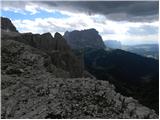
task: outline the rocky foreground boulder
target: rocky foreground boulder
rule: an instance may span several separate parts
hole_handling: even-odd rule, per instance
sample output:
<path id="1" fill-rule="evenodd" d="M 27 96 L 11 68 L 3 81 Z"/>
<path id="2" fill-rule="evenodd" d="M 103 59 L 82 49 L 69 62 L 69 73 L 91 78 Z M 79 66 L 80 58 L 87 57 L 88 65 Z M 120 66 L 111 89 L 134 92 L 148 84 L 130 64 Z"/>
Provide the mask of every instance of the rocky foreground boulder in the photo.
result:
<path id="1" fill-rule="evenodd" d="M 39 50 L 23 43 L 17 41 L 11 40 L 2 40 L 2 76 L 1 83 L 2 88 L 1 92 L 2 96 L 2 102 L 1 117 L 10 119 L 11 118 L 19 119 L 32 118 L 40 119 L 47 118 L 98 118 L 159 118 L 155 111 L 148 108 L 138 103 L 138 101 L 130 97 L 123 96 L 115 91 L 115 86 L 106 81 L 97 80 L 88 78 L 68 78 L 68 72 L 58 68 L 51 63 L 51 58 L 46 53 Z M 52 72 L 48 72 L 49 68 Z"/>

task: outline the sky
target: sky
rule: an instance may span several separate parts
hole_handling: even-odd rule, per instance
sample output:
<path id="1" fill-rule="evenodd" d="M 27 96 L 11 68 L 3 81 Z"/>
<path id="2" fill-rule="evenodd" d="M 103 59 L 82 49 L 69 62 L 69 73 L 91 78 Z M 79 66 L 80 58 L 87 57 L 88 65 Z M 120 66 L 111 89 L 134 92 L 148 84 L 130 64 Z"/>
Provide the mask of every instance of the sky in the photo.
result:
<path id="1" fill-rule="evenodd" d="M 18 31 L 23 33 L 26 32 L 38 33 L 43 34 L 41 33 L 50 32 L 53 36 L 55 32 L 59 32 L 63 35 L 65 31 L 82 30 L 87 29 L 94 28 L 98 31 L 104 41 L 107 40 L 114 40 L 121 41 L 121 43 L 126 45 L 141 44 L 147 44 L 158 43 L 158 36 L 159 10 L 158 1 L 1 1 L 1 16 L 5 17 L 10 18 L 18 30 Z"/>

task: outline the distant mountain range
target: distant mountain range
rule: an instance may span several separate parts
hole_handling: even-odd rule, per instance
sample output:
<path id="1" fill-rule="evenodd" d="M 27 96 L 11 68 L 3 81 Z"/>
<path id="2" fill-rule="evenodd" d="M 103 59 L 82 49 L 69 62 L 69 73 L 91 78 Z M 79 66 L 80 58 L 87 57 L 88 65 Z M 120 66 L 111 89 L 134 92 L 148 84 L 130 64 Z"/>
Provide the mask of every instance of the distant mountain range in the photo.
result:
<path id="1" fill-rule="evenodd" d="M 108 40 L 104 41 L 104 42 L 106 46 L 107 47 L 115 49 L 121 49 L 122 45 L 120 41 L 114 40 Z"/>
<path id="2" fill-rule="evenodd" d="M 139 45 L 126 46 L 124 44 L 121 49 L 123 49 L 123 50 L 138 54 L 143 56 L 152 58 L 157 59 L 159 59 L 159 45 L 157 44 L 141 44 Z"/>
<path id="3" fill-rule="evenodd" d="M 139 55 L 152 58 L 157 59 L 159 59 L 159 45 L 157 44 L 147 44 L 131 45 L 124 45 L 120 43 L 122 42 L 115 40 L 107 40 L 103 43 L 105 43 L 106 47 L 113 49 L 120 49 L 130 52 L 135 53 Z"/>

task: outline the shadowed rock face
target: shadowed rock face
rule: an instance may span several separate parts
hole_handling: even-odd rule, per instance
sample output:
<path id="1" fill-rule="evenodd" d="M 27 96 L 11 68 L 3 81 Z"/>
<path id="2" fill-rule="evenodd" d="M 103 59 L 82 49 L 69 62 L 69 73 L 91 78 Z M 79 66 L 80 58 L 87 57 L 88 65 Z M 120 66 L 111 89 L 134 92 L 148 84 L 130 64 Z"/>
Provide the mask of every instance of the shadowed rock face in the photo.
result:
<path id="1" fill-rule="evenodd" d="M 1 17 L 1 29 L 14 32 L 19 32 L 15 29 L 17 28 L 12 24 L 11 20 L 7 18 Z"/>
<path id="2" fill-rule="evenodd" d="M 90 48 L 103 49 L 105 48 L 105 46 L 103 42 L 101 37 L 95 29 L 90 29 L 86 30 L 78 31 L 77 30 L 70 32 L 67 31 L 66 33 L 65 31 L 64 38 L 67 40 L 68 44 L 72 47 L 70 48 L 77 49 Z"/>
<path id="3" fill-rule="evenodd" d="M 75 55 L 72 52 L 66 41 L 62 36 L 61 34 L 57 33 L 56 32 L 54 37 L 49 33 L 45 33 L 41 35 L 40 34 L 24 33 L 18 33 L 7 31 L 4 28 L 2 31 L 2 39 L 5 40 L 11 39 L 14 40 L 24 43 L 31 46 L 35 48 L 37 48 L 45 52 L 50 56 L 51 56 L 52 61 L 52 65 L 53 64 L 57 67 L 67 71 L 70 73 L 71 77 L 82 77 L 83 75 L 83 71 L 84 71 L 82 66 L 83 66 L 81 61 L 77 59 Z M 2 24 L 5 23 L 4 21 Z"/>
<path id="4" fill-rule="evenodd" d="M 39 49 L 50 52 L 54 50 L 61 51 L 61 52 L 65 51 L 66 52 L 70 52 L 70 49 L 65 40 L 62 36 L 58 33 L 55 34 L 55 37 L 51 37 L 53 36 L 49 33 L 45 33 L 40 35 L 40 34 L 24 33 L 20 34 L 18 36 L 12 37 L 11 38 L 17 41 L 22 42 L 24 43 L 32 46 Z"/>
<path id="5" fill-rule="evenodd" d="M 67 45 L 66 41 L 59 33 L 55 33 L 55 35 L 53 38 L 52 35 L 50 33 L 46 33 L 41 35 L 37 34 L 25 33 L 27 34 L 22 34 L 19 36 L 13 38 L 13 39 L 24 43 L 32 46 L 33 47 L 37 48 L 45 52 L 51 56 L 52 61 L 54 65 L 62 69 L 69 71 L 72 77 L 81 77 L 83 73 L 83 68 L 81 66 L 81 61 L 77 59 L 71 51 L 69 46 Z"/>

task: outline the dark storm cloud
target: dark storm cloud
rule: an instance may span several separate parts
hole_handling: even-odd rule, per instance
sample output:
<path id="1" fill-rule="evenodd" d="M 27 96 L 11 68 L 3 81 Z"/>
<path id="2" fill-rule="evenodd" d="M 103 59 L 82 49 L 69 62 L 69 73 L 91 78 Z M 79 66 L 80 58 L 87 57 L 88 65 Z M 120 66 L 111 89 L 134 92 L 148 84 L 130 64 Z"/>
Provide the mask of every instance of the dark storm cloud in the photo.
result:
<path id="1" fill-rule="evenodd" d="M 59 8 L 73 12 L 84 12 L 90 15 L 92 14 L 96 14 L 96 13 L 105 15 L 107 18 L 118 21 L 124 20 L 129 21 L 151 21 L 158 20 L 158 7 L 159 9 L 158 1 L 67 1 L 69 2 L 65 1 L 53 2 L 50 1 L 46 2 L 41 2 L 44 4 L 48 4 L 46 5 L 51 6 Z"/>
<path id="2" fill-rule="evenodd" d="M 89 15 L 96 14 L 100 14 L 105 15 L 106 18 L 117 21 L 129 21 L 138 22 L 136 21 L 145 22 L 151 22 L 156 20 L 157 22 L 158 18 L 159 6 L 158 1 L 33 1 L 2 1 L 2 8 L 5 7 L 17 8 L 24 9 L 25 7 L 28 3 L 32 3 L 36 4 L 40 7 L 44 7 L 44 8 L 64 10 L 69 11 L 74 13 L 77 12 L 83 12 Z"/>

